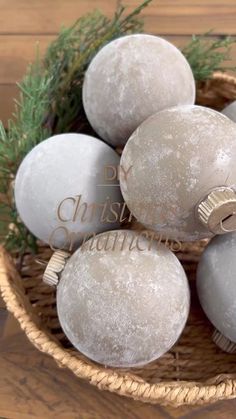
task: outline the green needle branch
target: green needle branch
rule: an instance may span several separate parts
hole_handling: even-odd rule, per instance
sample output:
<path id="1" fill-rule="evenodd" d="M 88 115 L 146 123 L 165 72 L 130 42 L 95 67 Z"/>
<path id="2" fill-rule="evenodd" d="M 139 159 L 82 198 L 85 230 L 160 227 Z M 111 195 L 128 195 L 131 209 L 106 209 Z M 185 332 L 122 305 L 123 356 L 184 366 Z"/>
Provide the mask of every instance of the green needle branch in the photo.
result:
<path id="1" fill-rule="evenodd" d="M 96 11 L 80 18 L 71 27 L 62 29 L 56 40 L 51 43 L 43 60 L 40 60 L 38 53 L 34 64 L 30 66 L 23 80 L 19 85 L 20 93 L 20 99 L 15 102 L 15 111 L 6 130 L 0 123 L 0 235 L 4 237 L 3 242 L 5 247 L 12 252 L 37 251 L 36 240 L 22 223 L 18 216 L 13 197 L 13 189 L 16 172 L 22 160 L 29 151 L 36 145 L 53 134 L 67 132 L 77 132 L 92 133 L 84 112 L 82 102 L 82 88 L 85 71 L 95 54 L 107 43 L 118 37 L 129 34 L 142 32 L 143 26 L 139 14 L 152 0 L 146 0 L 129 14 L 125 15 L 125 8 L 121 5 L 110 20 L 100 12 Z M 230 58 L 230 48 L 234 41 L 229 37 L 215 41 L 208 39 L 209 33 L 201 37 L 193 37 L 191 41 L 182 51 L 191 65 L 196 81 L 203 81 L 210 77 L 217 70 L 224 71 L 230 69 L 223 64 Z"/>

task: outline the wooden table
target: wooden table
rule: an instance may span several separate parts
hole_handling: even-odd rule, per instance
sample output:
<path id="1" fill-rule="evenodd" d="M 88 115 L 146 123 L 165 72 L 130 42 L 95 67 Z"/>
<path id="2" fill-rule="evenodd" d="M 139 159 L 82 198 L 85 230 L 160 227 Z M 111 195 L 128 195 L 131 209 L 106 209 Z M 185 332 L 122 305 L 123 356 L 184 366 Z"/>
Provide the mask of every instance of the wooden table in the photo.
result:
<path id="1" fill-rule="evenodd" d="M 43 54 L 47 46 L 56 36 L 61 26 L 71 24 L 76 18 L 96 8 L 100 8 L 108 16 L 112 15 L 120 0 L 26 0 L 0 0 L 0 118 L 6 123 L 14 108 L 13 98 L 17 96 L 17 89 L 15 82 L 21 79 L 29 62 L 34 60 L 36 42 L 38 42 L 41 53 Z M 216 37 L 227 34 L 236 35 L 236 0 L 154 0 L 143 13 L 146 31 L 163 36 L 181 47 L 187 43 L 193 33 L 200 34 L 213 30 L 212 35 Z M 142 2 L 142 0 L 123 0 L 129 11 Z M 236 66 L 236 45 L 232 49 L 232 57 Z"/>
<path id="2" fill-rule="evenodd" d="M 79 380 L 68 371 L 59 369 L 52 359 L 40 353 L 30 345 L 14 319 L 6 311 L 0 302 L 0 364 L 0 418 L 19 419 L 38 418 L 42 419 L 57 418 L 109 419 L 113 418 L 132 419 L 185 418 L 194 419 L 236 419 L 236 401 L 220 402 L 207 407 L 184 407 L 177 409 L 165 408 L 155 405 L 142 404 L 107 392 L 100 392 L 95 388 Z M 42 55 L 48 45 L 56 36 L 60 27 L 72 23 L 75 18 L 95 8 L 100 8 L 110 17 L 120 0 L 0 0 L 0 118 L 6 123 L 14 107 L 13 100 L 17 95 L 16 81 L 20 80 L 26 69 L 28 62 L 34 60 L 35 42 L 39 42 Z M 143 13 L 146 31 L 164 36 L 178 46 L 182 46 L 189 40 L 192 33 L 201 34 L 213 28 L 212 37 L 218 37 L 224 34 L 236 35 L 236 0 L 153 0 L 153 2 Z M 137 0 L 124 1 L 128 6 L 128 10 L 138 4 Z M 236 47 L 232 47 L 232 61 L 236 64 Z"/>
<path id="3" fill-rule="evenodd" d="M 28 341 L 15 320 L 4 308 L 0 308 L 0 418 L 15 419 L 49 419 L 53 418 L 58 419 L 161 419 L 169 418 L 194 419 L 236 419 L 236 400 L 221 402 L 209 406 L 185 407 L 175 409 L 146 404 L 112 394 L 108 392 L 101 392 L 96 388 L 80 380 L 67 370 L 59 369 L 52 359 L 36 350 Z"/>

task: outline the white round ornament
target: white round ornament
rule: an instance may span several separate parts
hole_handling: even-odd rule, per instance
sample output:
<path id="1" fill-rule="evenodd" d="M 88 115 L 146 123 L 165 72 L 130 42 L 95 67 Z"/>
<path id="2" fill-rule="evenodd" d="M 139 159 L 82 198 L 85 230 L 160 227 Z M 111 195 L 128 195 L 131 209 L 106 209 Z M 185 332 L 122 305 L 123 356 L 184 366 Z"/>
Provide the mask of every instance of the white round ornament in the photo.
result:
<path id="1" fill-rule="evenodd" d="M 175 255 L 162 244 L 149 250 L 149 240 L 135 231 L 125 230 L 119 230 L 103 233 L 85 243 L 85 247 L 80 247 L 67 262 L 57 288 L 57 307 L 60 323 L 66 335 L 73 345 L 82 353 L 96 362 L 115 367 L 132 367 L 144 365 L 158 358 L 171 348 L 180 336 L 186 322 L 189 311 L 190 298 L 188 282 L 184 270 Z M 47 268 L 45 275 L 46 280 L 51 269 Z"/>
<path id="2" fill-rule="evenodd" d="M 182 53 L 173 45 L 167 41 L 156 36 L 145 34 L 136 34 L 122 37 L 111 42 L 99 51 L 90 64 L 86 73 L 83 88 L 83 102 L 85 111 L 89 121 L 96 132 L 109 143 L 115 146 L 125 144 L 132 132 L 148 117 L 158 111 L 176 105 L 193 104 L 195 100 L 195 84 L 191 68 Z"/>
<path id="3" fill-rule="evenodd" d="M 233 102 L 224 108 L 222 112 L 223 114 L 233 121 L 236 122 L 236 101 L 233 101 Z"/>
<path id="4" fill-rule="evenodd" d="M 121 165 L 129 175 L 124 177 L 123 170 L 120 175 L 121 192 L 130 210 L 139 222 L 150 228 L 160 232 L 167 238 L 189 241 L 197 240 L 236 229 L 236 140 L 236 125 L 222 114 L 211 109 L 192 105 L 179 107 L 174 107 L 160 112 L 152 116 L 142 123 L 132 135 L 126 145 L 121 158 Z"/>
<path id="5" fill-rule="evenodd" d="M 197 288 L 200 301 L 203 309 L 209 319 L 216 328 L 213 337 L 216 344 L 222 349 L 228 352 L 236 352 L 236 285 L 235 281 L 236 271 L 236 232 L 220 236 L 216 236 L 208 245 L 202 255 L 198 266 L 197 275 Z"/>
<path id="6" fill-rule="evenodd" d="M 15 201 L 20 217 L 29 230 L 38 238 L 56 248 L 66 248 L 78 246 L 86 233 L 102 232 L 111 228 L 119 227 L 118 216 L 117 220 L 109 214 L 107 220 L 102 218 L 102 210 L 107 203 L 107 214 L 112 202 L 123 203 L 117 179 L 109 180 L 104 179 L 105 166 L 118 167 L 120 159 L 117 153 L 102 141 L 88 135 L 71 133 L 56 135 L 35 146 L 23 160 L 18 170 L 15 183 Z"/>

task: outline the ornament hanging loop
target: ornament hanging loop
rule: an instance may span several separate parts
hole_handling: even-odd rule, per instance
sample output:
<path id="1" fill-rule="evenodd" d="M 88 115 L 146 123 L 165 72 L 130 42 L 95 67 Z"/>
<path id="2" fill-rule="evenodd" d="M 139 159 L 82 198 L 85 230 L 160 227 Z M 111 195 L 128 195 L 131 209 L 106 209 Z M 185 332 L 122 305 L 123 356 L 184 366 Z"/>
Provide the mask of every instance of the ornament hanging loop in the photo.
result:
<path id="1" fill-rule="evenodd" d="M 37 257 L 36 259 L 35 257 L 35 262 L 39 265 L 46 267 L 47 266 L 47 262 L 44 260 Z"/>
<path id="2" fill-rule="evenodd" d="M 47 284 L 48 285 L 55 287 L 59 284 L 60 276 L 65 267 L 68 258 L 71 256 L 70 253 L 63 250 L 58 250 L 53 253 L 53 254 L 50 259 L 45 270 L 43 277 L 43 282 Z"/>
<path id="3" fill-rule="evenodd" d="M 230 220 L 229 219 L 227 216 L 227 220 L 221 220 L 220 225 L 220 226 L 223 232 L 224 231 L 225 233 L 229 233 L 235 231 L 235 228 L 231 229 L 227 229 L 226 226 L 226 221 Z M 233 212 L 232 215 L 228 216 L 230 217 L 234 217 L 236 216 L 236 212 Z"/>
<path id="4" fill-rule="evenodd" d="M 226 187 L 219 187 L 210 192 L 197 206 L 197 216 L 201 223 L 210 231 L 214 234 L 223 234 L 231 232 L 236 230 L 236 192 L 232 188 Z"/>

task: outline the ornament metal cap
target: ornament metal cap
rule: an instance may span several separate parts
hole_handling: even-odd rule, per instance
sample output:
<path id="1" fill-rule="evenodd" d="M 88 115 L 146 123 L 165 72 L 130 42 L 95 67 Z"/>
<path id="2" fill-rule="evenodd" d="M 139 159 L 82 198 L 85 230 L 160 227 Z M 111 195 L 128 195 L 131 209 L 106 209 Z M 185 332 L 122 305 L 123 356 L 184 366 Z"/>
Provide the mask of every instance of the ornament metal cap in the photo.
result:
<path id="1" fill-rule="evenodd" d="M 66 264 L 67 259 L 70 257 L 70 253 L 62 250 L 58 250 L 53 253 L 53 254 L 50 259 L 45 270 L 43 277 L 43 281 L 47 284 L 51 286 L 57 286 L 59 282 L 61 272 L 63 271 Z"/>
<path id="2" fill-rule="evenodd" d="M 221 349 L 226 352 L 231 353 L 235 353 L 236 351 L 236 343 L 233 342 L 220 333 L 216 328 L 213 333 L 212 338 L 215 344 Z"/>
<path id="3" fill-rule="evenodd" d="M 224 234 L 236 230 L 236 192 L 232 189 L 228 187 L 219 187 L 210 192 L 200 203 L 197 207 L 197 214 L 199 219 L 204 226 L 214 234 Z"/>

